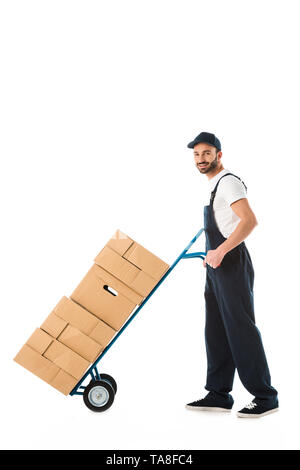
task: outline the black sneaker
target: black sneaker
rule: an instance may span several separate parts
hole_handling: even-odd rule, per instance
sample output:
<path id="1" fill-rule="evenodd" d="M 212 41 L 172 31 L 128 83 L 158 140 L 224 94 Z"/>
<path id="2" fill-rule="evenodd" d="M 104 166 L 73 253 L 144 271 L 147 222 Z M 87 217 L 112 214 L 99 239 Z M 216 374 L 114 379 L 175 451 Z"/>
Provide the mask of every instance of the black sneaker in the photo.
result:
<path id="1" fill-rule="evenodd" d="M 233 398 L 229 395 L 228 399 L 218 396 L 212 392 L 209 392 L 204 398 L 190 403 L 186 404 L 186 408 L 193 410 L 204 411 L 213 411 L 226 412 L 230 412 L 233 405 Z"/>
<path id="2" fill-rule="evenodd" d="M 237 411 L 237 416 L 241 418 L 259 418 L 275 412 L 279 410 L 279 408 L 278 404 L 273 407 L 270 408 L 258 403 L 255 401 L 250 402 L 248 405 L 238 412 Z"/>

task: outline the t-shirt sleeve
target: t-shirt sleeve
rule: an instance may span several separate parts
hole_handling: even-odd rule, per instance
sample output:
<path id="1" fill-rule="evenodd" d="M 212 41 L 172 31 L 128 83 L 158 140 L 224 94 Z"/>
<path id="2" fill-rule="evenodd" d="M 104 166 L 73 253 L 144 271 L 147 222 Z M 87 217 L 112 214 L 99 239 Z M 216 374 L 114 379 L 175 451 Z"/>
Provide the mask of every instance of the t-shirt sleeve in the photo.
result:
<path id="1" fill-rule="evenodd" d="M 222 192 L 225 200 L 229 206 L 236 201 L 243 198 L 247 198 L 247 194 L 246 189 L 243 183 L 237 178 L 232 176 L 230 176 L 223 178 L 220 182 L 220 186 L 222 182 Z"/>

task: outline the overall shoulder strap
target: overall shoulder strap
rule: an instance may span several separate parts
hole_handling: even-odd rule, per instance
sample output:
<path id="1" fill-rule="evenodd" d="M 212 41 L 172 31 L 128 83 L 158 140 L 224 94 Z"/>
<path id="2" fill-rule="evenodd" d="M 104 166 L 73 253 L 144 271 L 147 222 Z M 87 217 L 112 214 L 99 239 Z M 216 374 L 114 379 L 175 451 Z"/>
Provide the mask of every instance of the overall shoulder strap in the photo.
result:
<path id="1" fill-rule="evenodd" d="M 214 200 L 217 189 L 220 182 L 222 178 L 226 177 L 227 176 L 231 175 L 237 178 L 242 182 L 245 187 L 247 193 L 247 188 L 245 184 L 241 179 L 241 178 L 236 175 L 235 175 L 231 173 L 227 173 L 221 177 L 216 184 L 215 188 L 214 189 L 211 193 L 211 195 L 210 204 L 212 205 Z"/>

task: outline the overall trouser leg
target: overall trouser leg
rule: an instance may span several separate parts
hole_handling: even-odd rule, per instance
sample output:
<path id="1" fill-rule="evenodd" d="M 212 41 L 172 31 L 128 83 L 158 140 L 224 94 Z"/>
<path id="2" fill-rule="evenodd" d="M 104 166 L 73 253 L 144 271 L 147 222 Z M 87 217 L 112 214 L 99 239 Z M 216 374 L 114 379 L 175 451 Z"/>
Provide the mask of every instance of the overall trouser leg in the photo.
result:
<path id="1" fill-rule="evenodd" d="M 207 379 L 205 388 L 209 391 L 215 392 L 226 397 L 232 389 L 235 370 L 235 366 L 224 326 L 222 317 L 212 285 L 208 276 L 206 276 L 205 297 L 205 308 L 206 312 L 205 331 L 205 339 L 207 359 Z"/>
<path id="2" fill-rule="evenodd" d="M 262 342 L 261 335 L 255 323 L 254 311 L 253 288 L 254 272 L 247 250 L 244 246 L 240 251 L 239 263 L 234 263 L 229 267 L 216 269 L 213 273 L 210 271 L 212 278 L 220 311 L 235 365 L 242 383 L 249 392 L 256 397 L 257 401 L 271 406 L 277 402 L 277 392 L 271 385 L 271 379 L 266 357 Z"/>

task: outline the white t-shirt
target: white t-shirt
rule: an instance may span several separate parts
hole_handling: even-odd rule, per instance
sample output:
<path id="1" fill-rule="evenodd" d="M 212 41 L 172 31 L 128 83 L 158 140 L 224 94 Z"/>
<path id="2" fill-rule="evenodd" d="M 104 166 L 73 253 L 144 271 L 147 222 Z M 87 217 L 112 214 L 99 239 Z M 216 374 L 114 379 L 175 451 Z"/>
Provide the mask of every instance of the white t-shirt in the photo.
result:
<path id="1" fill-rule="evenodd" d="M 214 215 L 218 229 L 225 238 L 229 237 L 236 227 L 240 220 L 240 219 L 231 208 L 230 205 L 234 202 L 242 198 L 247 198 L 246 188 L 242 182 L 237 178 L 231 175 L 224 178 L 223 177 L 218 186 L 213 204 Z M 212 192 L 220 178 L 224 175 L 232 172 L 226 169 L 224 169 L 209 180 L 209 191 Z"/>

